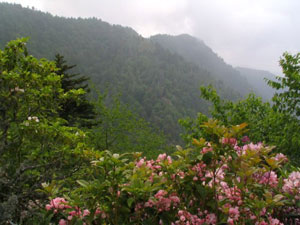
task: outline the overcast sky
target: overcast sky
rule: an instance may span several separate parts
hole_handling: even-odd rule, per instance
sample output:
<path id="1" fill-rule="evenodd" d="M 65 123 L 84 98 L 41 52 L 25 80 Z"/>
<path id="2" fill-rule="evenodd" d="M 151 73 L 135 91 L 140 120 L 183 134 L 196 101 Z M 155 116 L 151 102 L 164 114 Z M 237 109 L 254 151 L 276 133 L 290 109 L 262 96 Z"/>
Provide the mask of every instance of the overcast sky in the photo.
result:
<path id="1" fill-rule="evenodd" d="M 268 70 L 277 74 L 281 71 L 278 65 L 278 61 L 283 52 L 287 51 L 293 54 L 300 51 L 300 0 L 105 0 L 5 0 L 5 2 L 13 2 L 22 4 L 24 6 L 34 7 L 40 10 L 49 12 L 55 15 L 70 17 L 96 17 L 113 24 L 118 24 L 131 27 L 145 37 L 159 33 L 174 34 L 188 33 L 202 40 L 228 63 L 234 66 L 241 66 L 259 69 Z"/>

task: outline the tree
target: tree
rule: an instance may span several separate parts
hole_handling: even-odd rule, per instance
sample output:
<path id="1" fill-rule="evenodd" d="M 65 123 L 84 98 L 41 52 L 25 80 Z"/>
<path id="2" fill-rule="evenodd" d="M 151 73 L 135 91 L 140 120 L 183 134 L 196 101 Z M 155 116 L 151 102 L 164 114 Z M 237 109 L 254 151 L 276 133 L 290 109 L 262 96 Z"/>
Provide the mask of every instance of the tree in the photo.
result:
<path id="1" fill-rule="evenodd" d="M 83 139 L 84 133 L 76 128 L 63 126 L 63 121 L 59 116 L 60 104 L 72 100 L 76 101 L 85 92 L 81 89 L 65 91 L 61 87 L 61 77 L 56 74 L 55 63 L 44 59 L 37 59 L 27 53 L 26 44 L 27 39 L 20 39 L 9 42 L 3 51 L 0 51 L 0 145 L 0 223 L 11 223 L 25 224 L 27 219 L 32 216 L 32 208 L 39 206 L 46 196 L 36 190 L 42 188 L 42 183 L 63 180 L 67 181 L 71 177 L 76 178 L 78 169 L 89 164 L 90 159 L 86 160 L 82 149 L 85 145 Z"/>
<path id="2" fill-rule="evenodd" d="M 109 150 L 116 153 L 133 152 L 142 152 L 149 157 L 155 157 L 160 153 L 167 151 L 167 146 L 165 138 L 163 134 L 152 128 L 150 126 L 146 121 L 133 112 L 125 105 L 121 103 L 118 96 L 113 96 L 111 101 L 108 101 L 108 96 L 105 94 L 98 93 L 98 99 L 95 103 L 95 107 L 97 114 L 96 124 L 90 132 L 91 142 L 94 147 L 99 150 Z"/>
<path id="3" fill-rule="evenodd" d="M 212 102 L 211 117 L 220 121 L 223 125 L 228 126 L 244 123 L 248 123 L 248 132 L 244 133 L 253 142 L 257 142 L 262 141 L 270 145 L 276 146 L 276 150 L 279 150 L 290 157 L 293 163 L 299 165 L 300 163 L 299 159 L 300 153 L 299 149 L 300 143 L 300 127 L 299 120 L 295 117 L 287 112 L 280 112 L 276 110 L 268 103 L 264 103 L 261 98 L 257 97 L 253 94 L 251 94 L 245 99 L 235 102 L 222 100 L 218 95 L 215 89 L 211 87 L 201 87 L 201 96 L 206 100 Z M 180 121 L 181 125 L 186 129 L 182 136 L 188 144 L 192 138 L 207 137 L 207 135 L 201 125 L 209 119 L 206 115 L 199 113 L 196 119 L 187 118 Z"/>
<path id="4" fill-rule="evenodd" d="M 86 94 L 82 94 L 79 98 L 73 99 L 69 99 L 61 104 L 61 108 L 59 111 L 59 115 L 63 118 L 68 121 L 68 125 L 72 126 L 77 125 L 81 127 L 90 127 L 94 122 L 95 117 L 95 113 L 93 104 L 88 101 Z M 62 88 L 65 93 L 71 90 L 76 90 L 83 89 L 87 94 L 90 90 L 88 87 L 87 80 L 88 82 L 89 78 L 83 76 L 77 77 L 80 75 L 67 72 L 77 65 L 70 65 L 72 66 L 67 65 L 65 60 L 63 56 L 56 54 L 55 57 L 55 63 L 58 70 L 55 72 L 59 75 L 62 76 L 61 80 Z"/>
<path id="5" fill-rule="evenodd" d="M 300 53 L 296 54 L 297 55 L 292 55 L 286 52 L 280 60 L 280 64 L 284 75 L 284 77 L 276 77 L 278 81 L 274 81 L 268 80 L 267 81 L 269 85 L 277 90 L 281 90 L 281 92 L 276 93 L 273 98 L 274 105 L 274 109 L 280 112 L 285 112 L 296 115 L 296 116 L 300 116 Z"/>

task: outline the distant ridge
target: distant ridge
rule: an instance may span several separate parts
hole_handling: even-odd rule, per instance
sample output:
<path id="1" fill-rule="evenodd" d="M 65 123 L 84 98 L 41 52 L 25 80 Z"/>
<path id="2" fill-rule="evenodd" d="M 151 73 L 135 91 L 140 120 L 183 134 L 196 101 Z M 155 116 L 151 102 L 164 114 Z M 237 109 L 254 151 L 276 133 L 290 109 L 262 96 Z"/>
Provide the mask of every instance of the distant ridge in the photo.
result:
<path id="1" fill-rule="evenodd" d="M 235 69 L 226 63 L 201 41 L 191 36 L 183 34 L 176 37 L 165 35 L 158 35 L 148 39 L 141 36 L 131 28 L 113 25 L 96 18 L 82 19 L 60 17 L 27 8 L 14 4 L 0 3 L 0 48 L 3 48 L 8 41 L 21 37 L 30 37 L 28 48 L 31 54 L 37 57 L 45 57 L 52 60 L 57 53 L 65 56 L 69 65 L 76 64 L 76 71 L 91 78 L 92 83 L 96 89 L 109 91 L 109 96 L 121 93 L 121 100 L 133 108 L 153 125 L 161 129 L 173 138 L 176 143 L 180 132 L 180 128 L 177 122 L 180 117 L 195 116 L 197 112 L 208 113 L 209 104 L 199 98 L 200 94 L 199 87 L 203 85 L 213 84 L 223 98 L 234 100 L 249 93 L 253 89 L 244 77 Z"/>
<path id="2" fill-rule="evenodd" d="M 235 68 L 239 71 L 242 76 L 246 78 L 250 85 L 252 85 L 255 89 L 256 94 L 260 96 L 265 100 L 270 100 L 273 96 L 276 90 L 267 85 L 267 83 L 264 78 L 275 81 L 277 76 L 267 71 L 240 67 Z"/>
<path id="3" fill-rule="evenodd" d="M 235 70 L 231 65 L 225 63 L 223 59 L 221 58 L 210 48 L 202 41 L 198 39 L 187 34 L 177 35 L 179 36 L 163 35 L 156 35 L 149 38 L 153 41 L 158 43 L 165 48 L 184 57 L 184 59 L 195 64 L 211 73 L 214 79 L 222 81 L 225 85 L 241 94 L 243 97 L 249 93 L 254 90 L 244 77 L 240 75 L 239 71 Z"/>

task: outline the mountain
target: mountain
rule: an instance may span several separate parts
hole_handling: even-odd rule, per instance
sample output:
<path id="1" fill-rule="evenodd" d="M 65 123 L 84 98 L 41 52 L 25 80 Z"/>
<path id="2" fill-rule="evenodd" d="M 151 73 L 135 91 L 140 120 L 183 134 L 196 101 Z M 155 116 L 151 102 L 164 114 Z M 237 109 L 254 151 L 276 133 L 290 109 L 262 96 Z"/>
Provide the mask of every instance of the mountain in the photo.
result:
<path id="1" fill-rule="evenodd" d="M 224 83 L 238 82 L 241 78 L 236 75 L 234 69 L 217 58 L 218 66 L 212 70 L 212 66 L 205 66 L 188 59 L 183 55 L 166 48 L 163 43 L 155 42 L 154 38 L 146 39 L 130 28 L 117 25 L 112 25 L 95 18 L 84 19 L 80 18 L 67 18 L 54 16 L 50 14 L 22 7 L 16 4 L 0 3 L 0 48 L 4 47 L 7 42 L 18 37 L 30 37 L 28 48 L 31 54 L 38 58 L 43 57 L 51 59 L 58 53 L 64 56 L 68 63 L 77 65 L 74 71 L 90 77 L 92 85 L 97 90 L 108 90 L 110 96 L 121 93 L 121 100 L 133 108 L 153 125 L 160 128 L 173 138 L 177 138 L 181 130 L 176 120 L 188 116 L 195 116 L 197 112 L 208 113 L 208 104 L 199 98 L 200 92 L 198 87 L 212 83 L 219 91 L 224 98 L 237 99 L 238 95 L 235 90 L 244 91 L 241 85 L 232 89 L 219 80 L 217 76 L 224 77 Z M 204 47 L 208 55 L 201 56 L 207 65 L 215 56 L 210 49 L 199 44 L 199 48 Z M 226 72 L 216 76 L 216 71 L 221 71 L 223 67 Z"/>
<path id="2" fill-rule="evenodd" d="M 260 96 L 265 100 L 270 100 L 273 96 L 276 90 L 267 85 L 267 83 L 264 78 L 275 81 L 277 76 L 267 71 L 261 70 L 250 69 L 250 68 L 237 67 L 236 70 L 238 70 L 242 76 L 246 78 L 250 85 L 252 85 L 255 89 L 255 93 Z"/>
<path id="3" fill-rule="evenodd" d="M 180 55 L 187 61 L 195 64 L 211 73 L 215 80 L 218 80 L 224 83 L 224 85 L 239 93 L 241 96 L 245 96 L 253 91 L 253 87 L 248 83 L 246 78 L 242 76 L 239 72 L 230 65 L 224 62 L 224 60 L 220 57 L 210 48 L 202 41 L 198 39 L 187 34 L 178 35 L 178 36 L 165 35 L 156 35 L 149 38 L 154 42 L 159 43 L 162 47 Z"/>

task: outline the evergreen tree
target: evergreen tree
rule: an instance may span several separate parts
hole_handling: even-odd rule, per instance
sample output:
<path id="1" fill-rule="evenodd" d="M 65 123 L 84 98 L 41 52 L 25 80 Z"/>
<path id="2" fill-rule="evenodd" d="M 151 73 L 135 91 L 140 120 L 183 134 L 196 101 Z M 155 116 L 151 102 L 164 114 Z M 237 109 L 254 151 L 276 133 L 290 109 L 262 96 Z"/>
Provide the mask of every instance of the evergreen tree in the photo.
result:
<path id="1" fill-rule="evenodd" d="M 60 117 L 68 121 L 68 125 L 72 126 L 76 125 L 80 127 L 90 127 L 93 123 L 95 117 L 95 113 L 93 104 L 87 100 L 87 95 L 83 94 L 79 98 L 73 99 L 69 99 L 62 104 L 59 113 Z M 58 69 L 56 73 L 62 76 L 61 82 L 63 91 L 67 92 L 73 89 L 77 90 L 82 89 L 86 93 L 90 92 L 87 82 L 90 79 L 77 73 L 69 73 L 69 70 L 73 69 L 77 65 L 70 65 L 72 66 L 67 65 L 66 61 L 62 55 L 56 53 L 55 58 L 55 64 Z"/>

